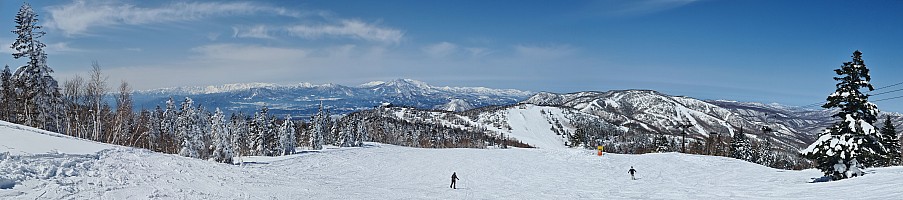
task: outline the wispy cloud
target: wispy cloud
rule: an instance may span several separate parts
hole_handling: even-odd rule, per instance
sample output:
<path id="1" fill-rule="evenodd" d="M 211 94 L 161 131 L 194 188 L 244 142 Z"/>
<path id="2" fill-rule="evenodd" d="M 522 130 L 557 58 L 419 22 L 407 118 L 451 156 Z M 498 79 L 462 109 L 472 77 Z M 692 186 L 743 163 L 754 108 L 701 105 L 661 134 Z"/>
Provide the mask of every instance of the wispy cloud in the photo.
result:
<path id="1" fill-rule="evenodd" d="M 423 48 L 424 52 L 431 57 L 438 58 L 445 57 L 451 54 L 455 53 L 455 50 L 456 52 L 458 48 L 455 44 L 447 42 L 440 42 L 440 43 L 429 45 Z"/>
<path id="2" fill-rule="evenodd" d="M 288 48 L 270 47 L 255 45 L 225 44 L 212 44 L 193 48 L 192 51 L 198 53 L 199 55 L 198 59 L 205 60 L 219 60 L 242 61 L 284 60 L 298 61 L 307 56 L 310 52 L 309 50 L 293 48 Z"/>
<path id="3" fill-rule="evenodd" d="M 187 57 L 172 60 L 142 63 L 112 68 L 108 70 L 112 78 L 127 80 L 142 89 L 188 85 L 198 85 L 217 84 L 229 82 L 279 82 L 286 83 L 300 81 L 319 82 L 352 83 L 356 84 L 363 80 L 377 80 L 381 77 L 397 77 L 401 76 L 420 79 L 448 79 L 449 77 L 486 80 L 496 80 L 508 78 L 533 79 L 552 73 L 560 73 L 562 69 L 581 65 L 584 61 L 574 58 L 579 51 L 568 45 L 519 45 L 501 49 L 473 48 L 449 42 L 438 42 L 418 49 L 398 48 L 380 44 L 345 44 L 314 47 L 300 47 L 288 45 L 279 45 L 224 43 L 201 45 L 190 49 Z M 447 57 L 432 57 L 428 52 L 438 55 L 447 55 Z M 484 55 L 490 53 L 494 56 L 470 57 L 474 55 Z M 474 75 L 473 71 L 479 71 L 481 75 Z M 165 77 L 166 81 L 160 81 L 160 77 Z M 517 70 L 526 68 L 536 70 Z"/>
<path id="4" fill-rule="evenodd" d="M 353 19 L 345 19 L 336 24 L 312 25 L 298 25 L 287 27 L 286 30 L 292 35 L 310 39 L 314 39 L 328 37 L 347 37 L 356 39 L 376 42 L 393 43 L 397 44 L 401 41 L 404 35 L 403 31 L 391 28 L 383 27 Z"/>
<path id="5" fill-rule="evenodd" d="M 266 14 L 295 17 L 303 17 L 305 13 L 278 7 L 255 5 L 250 2 L 180 2 L 151 8 L 110 1 L 96 1 L 76 0 L 69 4 L 49 7 L 50 17 L 46 26 L 52 28 L 58 29 L 68 36 L 87 34 L 92 27 L 106 27 L 124 24 L 135 25 L 183 21 L 191 21 L 218 16 L 261 14 Z"/>
<path id="6" fill-rule="evenodd" d="M 256 25 L 251 27 L 237 26 L 233 26 L 233 37 L 238 38 L 249 38 L 268 39 L 272 39 L 276 38 L 272 36 L 267 26 L 265 25 Z"/>
<path id="7" fill-rule="evenodd" d="M 85 52 L 86 50 L 78 48 L 71 47 L 68 42 L 59 42 L 57 43 L 47 44 L 45 51 L 52 54 L 57 53 L 81 52 Z"/>
<path id="8" fill-rule="evenodd" d="M 469 48 L 465 48 L 466 51 L 470 53 L 472 57 L 482 57 L 490 54 L 493 53 L 490 49 L 486 48 L 478 47 L 471 47 Z"/>
<path id="9" fill-rule="evenodd" d="M 595 2 L 595 4 L 589 7 L 595 12 L 605 15 L 614 16 L 632 16 L 650 14 L 677 8 L 696 2 L 701 0 L 601 0 Z"/>

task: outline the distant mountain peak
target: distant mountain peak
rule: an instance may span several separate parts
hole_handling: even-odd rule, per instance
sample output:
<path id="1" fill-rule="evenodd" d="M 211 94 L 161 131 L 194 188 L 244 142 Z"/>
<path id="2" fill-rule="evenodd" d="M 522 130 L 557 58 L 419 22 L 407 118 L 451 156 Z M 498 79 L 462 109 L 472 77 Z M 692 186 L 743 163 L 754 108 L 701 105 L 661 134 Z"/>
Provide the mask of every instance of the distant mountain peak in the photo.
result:
<path id="1" fill-rule="evenodd" d="M 370 82 L 369 82 L 359 85 L 359 87 L 363 88 L 372 87 L 384 84 L 387 82 L 383 81 L 372 81 Z"/>

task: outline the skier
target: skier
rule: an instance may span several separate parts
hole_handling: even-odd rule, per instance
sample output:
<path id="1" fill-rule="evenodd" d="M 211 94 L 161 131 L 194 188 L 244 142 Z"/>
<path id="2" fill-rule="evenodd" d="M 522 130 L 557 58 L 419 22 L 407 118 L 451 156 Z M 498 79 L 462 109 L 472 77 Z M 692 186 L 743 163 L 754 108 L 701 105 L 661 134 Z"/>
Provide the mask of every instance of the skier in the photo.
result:
<path id="1" fill-rule="evenodd" d="M 456 184 L 456 180 L 459 180 L 458 177 L 457 177 L 455 172 L 454 171 L 451 177 L 451 183 L 450 188 L 456 189 L 455 182 Z"/>
<path id="2" fill-rule="evenodd" d="M 628 171 L 628 172 L 631 176 L 632 181 L 633 180 L 636 180 L 634 175 L 636 172 L 636 171 L 633 167 L 632 165 L 631 167 Z"/>

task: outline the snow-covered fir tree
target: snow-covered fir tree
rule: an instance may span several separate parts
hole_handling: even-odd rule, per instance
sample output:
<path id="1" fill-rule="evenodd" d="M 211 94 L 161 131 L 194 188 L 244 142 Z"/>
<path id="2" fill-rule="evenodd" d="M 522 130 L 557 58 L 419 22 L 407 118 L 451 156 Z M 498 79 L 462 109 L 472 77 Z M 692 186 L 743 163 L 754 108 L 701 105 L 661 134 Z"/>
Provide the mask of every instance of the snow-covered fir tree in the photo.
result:
<path id="1" fill-rule="evenodd" d="M 201 135 L 203 131 L 200 123 L 201 119 L 200 114 L 193 106 L 193 99 L 186 97 L 182 104 L 181 111 L 177 120 L 177 135 L 181 142 L 179 154 L 186 157 L 197 158 L 203 158 L 201 150 L 205 148 L 204 147 Z"/>
<path id="2" fill-rule="evenodd" d="M 177 147 L 175 139 L 178 138 L 176 130 L 176 123 L 178 116 L 178 111 L 175 107 L 175 103 L 173 99 L 169 98 L 166 102 L 166 107 L 162 114 L 162 119 L 161 117 L 160 124 L 161 134 L 162 140 L 160 145 L 163 147 L 163 152 L 170 153 L 177 153 L 178 148 L 172 148 Z"/>
<path id="3" fill-rule="evenodd" d="M 268 124 L 267 113 L 268 109 L 266 107 L 262 107 L 261 112 L 255 113 L 253 121 L 249 123 L 249 135 L 251 139 L 249 143 L 249 147 L 251 148 L 251 155 L 257 155 L 259 156 L 266 155 L 268 150 L 267 145 L 267 133 L 269 132 L 267 122 Z"/>
<path id="4" fill-rule="evenodd" d="M 901 147 L 900 140 L 894 125 L 892 123 L 890 116 L 887 116 L 884 122 L 883 126 L 880 130 L 881 134 L 881 142 L 887 150 L 886 158 L 882 162 L 877 165 L 881 166 L 894 166 L 903 164 L 903 160 L 901 160 Z"/>
<path id="5" fill-rule="evenodd" d="M 145 129 L 147 133 L 145 134 L 148 138 L 147 139 L 148 145 L 147 145 L 150 150 L 157 151 L 162 151 L 160 148 L 162 136 L 161 121 L 163 115 L 163 111 L 160 106 L 156 106 L 154 110 L 149 112 L 151 112 L 148 120 L 144 122 Z"/>
<path id="6" fill-rule="evenodd" d="M 46 33 L 41 31 L 42 26 L 38 25 L 38 16 L 28 3 L 24 3 L 15 17 L 16 28 L 12 32 L 18 36 L 11 46 L 15 52 L 11 55 L 16 59 L 27 57 L 28 63 L 18 68 L 14 74 L 14 78 L 20 93 L 22 124 L 51 131 L 61 131 L 62 107 L 62 101 L 57 81 L 51 75 L 54 70 L 47 65 L 47 56 L 43 49 L 47 46 L 39 40 Z"/>
<path id="7" fill-rule="evenodd" d="M 231 117 L 231 121 L 229 126 L 229 130 L 232 134 L 231 142 L 235 156 L 239 156 L 248 155 L 248 136 L 249 130 L 247 121 L 248 121 L 242 113 L 237 114 L 233 114 Z"/>
<path id="8" fill-rule="evenodd" d="M 16 122 L 13 117 L 14 117 L 13 109 L 15 106 L 16 99 L 14 86 L 10 69 L 8 65 L 6 65 L 0 74 L 0 120 L 12 122 Z"/>
<path id="9" fill-rule="evenodd" d="M 330 120 L 328 114 L 325 112 L 321 103 L 318 110 L 317 114 L 313 116 L 311 121 L 312 125 L 312 129 L 310 137 L 310 141 L 311 149 L 318 150 L 322 149 L 322 145 L 324 144 L 324 134 L 327 134 L 329 129 L 327 121 Z"/>
<path id="10" fill-rule="evenodd" d="M 870 82 L 869 70 L 864 63 L 861 52 L 855 51 L 853 55 L 853 61 L 844 63 L 840 68 L 833 71 L 840 77 L 834 77 L 836 83 L 836 91 L 827 97 L 827 102 L 822 108 L 837 108 L 839 112 L 831 116 L 839 120 L 823 132 L 819 138 L 800 153 L 805 157 L 814 160 L 817 166 L 825 175 L 837 180 L 863 175 L 862 168 L 876 164 L 887 151 L 880 142 L 880 134 L 873 125 L 876 121 L 879 110 L 876 105 L 869 102 L 868 95 L 864 94 L 859 90 L 866 89 L 870 91 L 875 90 Z"/>
<path id="11" fill-rule="evenodd" d="M 267 140 L 266 146 L 267 150 L 266 156 L 276 156 L 281 155 L 280 143 L 279 138 L 279 125 L 275 116 L 268 116 L 267 119 L 268 119 L 266 124 L 267 128 L 266 136 Z"/>
<path id="12" fill-rule="evenodd" d="M 210 119 L 210 126 L 211 136 L 213 140 L 212 143 L 214 147 L 212 156 L 211 158 L 215 161 L 220 162 L 231 163 L 233 155 L 232 136 L 229 128 L 227 128 L 225 116 L 221 110 L 218 107 Z"/>
<path id="13" fill-rule="evenodd" d="M 285 155 L 294 154 L 296 145 L 295 132 L 295 126 L 290 115 L 287 115 L 281 126 L 279 130 L 279 139 L 280 143 L 279 144 L 280 150 L 279 155 Z"/>
<path id="14" fill-rule="evenodd" d="M 754 153 L 749 139 L 742 130 L 738 133 L 735 133 L 732 137 L 730 143 L 731 158 L 734 158 L 749 161 L 754 161 L 753 158 Z"/>
<path id="15" fill-rule="evenodd" d="M 777 156 L 771 149 L 773 148 L 773 144 L 766 139 L 758 144 L 755 149 L 755 154 L 754 158 L 755 158 L 754 162 L 766 166 L 772 166 L 776 162 Z"/>

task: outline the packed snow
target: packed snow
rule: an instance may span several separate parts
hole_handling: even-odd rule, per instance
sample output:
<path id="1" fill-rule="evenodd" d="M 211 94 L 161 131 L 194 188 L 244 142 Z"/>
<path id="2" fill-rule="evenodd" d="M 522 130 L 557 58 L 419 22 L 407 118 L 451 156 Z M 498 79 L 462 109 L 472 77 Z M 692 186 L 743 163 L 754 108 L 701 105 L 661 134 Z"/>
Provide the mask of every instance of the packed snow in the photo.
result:
<path id="1" fill-rule="evenodd" d="M 597 157 L 594 151 L 565 148 L 516 149 L 422 149 L 371 143 L 359 148 L 332 148 L 273 158 L 244 158 L 257 164 L 231 165 L 152 152 L 146 150 L 93 143 L 4 123 L 0 128 L 3 137 L 0 152 L 16 150 L 17 154 L 0 154 L 0 189 L 0 199 L 821 199 L 896 199 L 903 195 L 903 190 L 898 183 L 903 176 L 903 167 L 869 169 L 866 176 L 825 183 L 808 183 L 822 174 L 816 170 L 791 171 L 774 169 L 730 158 L 670 153 L 635 155 L 607 154 Z M 448 188 L 452 171 L 459 175 L 458 189 Z M 47 149 L 29 149 L 25 146 L 55 146 L 56 152 L 47 154 Z M 632 166 L 638 170 L 637 180 L 630 180 L 627 170 Z M 26 141 L 14 138 L 33 138 Z"/>
<path id="2" fill-rule="evenodd" d="M 93 154 L 104 149 L 113 148 L 113 145 L 78 139 L 57 133 L 50 132 L 30 127 L 23 126 L 3 121 L 0 121 L 0 153 L 6 152 L 12 155 L 40 154 L 51 153 L 80 154 Z"/>

